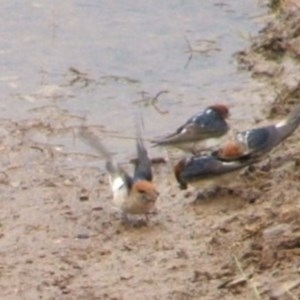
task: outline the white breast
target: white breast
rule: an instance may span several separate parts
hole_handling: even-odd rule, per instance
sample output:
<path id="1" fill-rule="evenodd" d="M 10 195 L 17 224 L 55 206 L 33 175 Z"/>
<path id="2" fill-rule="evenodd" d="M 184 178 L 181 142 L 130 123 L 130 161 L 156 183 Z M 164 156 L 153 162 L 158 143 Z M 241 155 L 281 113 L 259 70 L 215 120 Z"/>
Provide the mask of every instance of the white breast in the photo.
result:
<path id="1" fill-rule="evenodd" d="M 125 185 L 124 179 L 120 176 L 118 177 L 117 177 L 113 179 L 110 176 L 110 182 L 113 193 L 118 191 L 120 189 Z"/>
<path id="2" fill-rule="evenodd" d="M 125 181 L 124 180 L 121 176 L 120 176 L 113 178 L 109 177 L 111 187 L 113 194 L 113 202 L 120 208 L 122 207 L 125 201 L 128 196 L 128 188 Z"/>

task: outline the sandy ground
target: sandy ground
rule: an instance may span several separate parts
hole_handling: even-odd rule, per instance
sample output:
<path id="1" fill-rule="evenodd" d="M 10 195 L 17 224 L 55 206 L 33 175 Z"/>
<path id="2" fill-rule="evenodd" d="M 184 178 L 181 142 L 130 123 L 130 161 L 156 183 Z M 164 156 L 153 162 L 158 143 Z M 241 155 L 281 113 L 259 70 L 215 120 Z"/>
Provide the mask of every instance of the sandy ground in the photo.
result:
<path id="1" fill-rule="evenodd" d="M 265 160 L 252 168 L 241 172 L 231 190 L 222 192 L 212 199 L 195 202 L 196 190 L 180 191 L 166 164 L 154 166 L 155 179 L 161 194 L 158 204 L 158 213 L 152 217 L 147 227 L 136 228 L 121 224 L 119 213 L 112 208 L 111 198 L 103 168 L 88 167 L 88 163 L 97 161 L 96 156 L 79 153 L 64 153 L 59 147 L 34 141 L 33 136 L 60 134 L 62 130 L 71 135 L 75 126 L 64 126 L 74 121 L 72 116 L 62 118 L 58 111 L 49 108 L 39 113 L 39 118 L 15 122 L 8 120 L 0 120 L 0 146 L 2 171 L 0 175 L 1 202 L 0 211 L 0 299 L 7 299 L 205 299 L 300 299 L 300 173 L 299 130 Z M 276 87 L 276 96 L 270 111 L 270 122 L 286 114 L 294 103 L 299 100 L 300 81 L 299 62 L 300 16 L 288 11 L 280 15 L 255 38 L 252 48 L 237 54 L 242 65 L 268 83 L 271 92 Z"/>

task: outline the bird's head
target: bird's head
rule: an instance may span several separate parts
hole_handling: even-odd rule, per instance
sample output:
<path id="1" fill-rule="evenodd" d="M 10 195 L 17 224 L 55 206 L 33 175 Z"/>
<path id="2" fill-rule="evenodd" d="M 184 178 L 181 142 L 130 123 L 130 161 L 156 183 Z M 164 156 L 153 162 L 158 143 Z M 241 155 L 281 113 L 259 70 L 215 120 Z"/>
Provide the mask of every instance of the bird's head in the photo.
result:
<path id="1" fill-rule="evenodd" d="M 135 182 L 134 183 L 132 187 L 133 192 L 138 196 L 140 200 L 146 203 L 150 204 L 152 203 L 153 205 L 156 201 L 159 195 L 159 193 L 156 189 L 153 183 L 145 180 L 139 180 Z"/>
<path id="2" fill-rule="evenodd" d="M 181 174 L 185 167 L 186 163 L 186 159 L 181 159 L 174 167 L 174 174 L 177 181 L 179 183 L 180 189 L 187 189 L 187 183 L 182 179 Z"/>
<path id="3" fill-rule="evenodd" d="M 230 115 L 228 106 L 227 106 L 223 104 L 216 104 L 209 107 L 209 108 L 213 110 L 219 114 L 223 119 L 227 119 L 229 116 Z"/>
<path id="4" fill-rule="evenodd" d="M 242 144 L 239 143 L 235 141 L 229 141 L 222 145 L 216 152 L 216 156 L 220 158 L 221 159 L 229 160 L 236 159 L 241 157 L 245 154 L 245 150 Z"/>

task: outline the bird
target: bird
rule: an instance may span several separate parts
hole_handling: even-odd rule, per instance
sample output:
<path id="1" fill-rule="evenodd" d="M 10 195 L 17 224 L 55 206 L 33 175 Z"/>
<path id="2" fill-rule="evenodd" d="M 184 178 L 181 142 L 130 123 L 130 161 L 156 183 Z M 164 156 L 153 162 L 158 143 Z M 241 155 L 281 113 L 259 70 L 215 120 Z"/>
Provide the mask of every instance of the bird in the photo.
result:
<path id="1" fill-rule="evenodd" d="M 274 124 L 259 127 L 236 133 L 234 138 L 227 141 L 214 151 L 213 155 L 224 161 L 234 161 L 242 158 L 250 160 L 253 162 L 261 159 L 286 139 L 299 127 L 300 121 L 300 105 L 296 105 L 291 111 L 287 117 L 280 121 Z"/>
<path id="2" fill-rule="evenodd" d="M 237 159 L 232 161 L 224 161 L 216 156 L 209 154 L 200 154 L 181 159 L 174 167 L 174 174 L 176 179 L 179 184 L 181 189 L 186 189 L 189 184 L 197 188 L 201 187 L 201 189 L 205 187 L 210 188 L 221 185 L 226 185 L 233 181 L 233 176 L 243 168 L 251 164 L 251 160 L 246 157 L 246 158 Z"/>
<path id="3" fill-rule="evenodd" d="M 110 152 L 105 147 L 100 140 L 99 140 L 89 131 L 85 129 L 81 129 L 79 134 L 88 144 L 102 154 L 106 162 L 106 170 L 108 174 L 110 186 L 112 192 L 114 204 L 121 210 L 123 219 L 125 221 L 130 221 L 128 216 L 137 215 L 145 215 L 148 222 L 148 214 L 154 211 L 157 198 L 158 198 L 159 194 L 152 180 L 153 176 L 151 168 L 151 163 L 141 135 L 141 130 L 137 127 L 136 144 L 137 157 L 133 176 L 130 176 L 118 163 L 114 161 Z"/>
<path id="4" fill-rule="evenodd" d="M 216 104 L 208 107 L 190 118 L 173 133 L 159 139 L 152 141 L 155 146 L 172 146 L 193 154 L 197 154 L 200 150 L 203 151 L 214 147 L 220 143 L 220 139 L 228 132 L 229 126 L 226 120 L 229 116 L 229 108 L 223 104 Z"/>

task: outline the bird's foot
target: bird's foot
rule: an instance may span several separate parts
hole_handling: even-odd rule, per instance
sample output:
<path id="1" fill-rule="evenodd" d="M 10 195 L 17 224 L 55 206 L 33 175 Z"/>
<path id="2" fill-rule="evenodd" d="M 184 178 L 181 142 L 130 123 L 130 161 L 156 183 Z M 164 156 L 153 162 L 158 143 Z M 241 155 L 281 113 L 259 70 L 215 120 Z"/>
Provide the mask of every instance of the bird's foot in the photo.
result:
<path id="1" fill-rule="evenodd" d="M 135 216 L 129 215 L 128 214 L 123 212 L 122 215 L 121 223 L 126 226 L 129 226 L 134 228 L 138 228 L 143 227 L 148 225 L 149 220 L 149 216 L 146 214 L 144 218 L 139 216 Z"/>
<path id="2" fill-rule="evenodd" d="M 217 186 L 216 186 L 212 188 L 211 189 L 199 192 L 198 193 L 194 201 L 193 200 L 193 204 L 198 204 L 205 200 L 207 200 L 211 199 L 211 198 L 216 196 L 222 189 L 221 187 Z"/>

